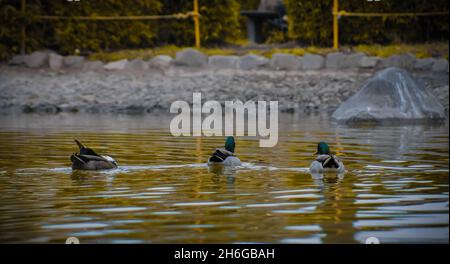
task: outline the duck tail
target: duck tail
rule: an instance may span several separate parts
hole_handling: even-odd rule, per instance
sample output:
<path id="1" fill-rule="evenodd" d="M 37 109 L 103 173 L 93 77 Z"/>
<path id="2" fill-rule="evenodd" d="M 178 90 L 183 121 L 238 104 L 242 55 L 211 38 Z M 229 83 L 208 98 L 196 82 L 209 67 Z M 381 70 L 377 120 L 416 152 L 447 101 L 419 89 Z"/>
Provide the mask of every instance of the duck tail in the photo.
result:
<path id="1" fill-rule="evenodd" d="M 323 163 L 323 167 L 326 168 L 338 168 L 339 166 L 339 162 L 335 156 L 333 155 L 329 155 L 329 156 Z"/>
<path id="2" fill-rule="evenodd" d="M 81 143 L 79 143 L 81 142 L 76 139 L 74 139 L 74 140 L 80 149 L 83 149 L 84 147 L 85 146 Z"/>
<path id="3" fill-rule="evenodd" d="M 212 155 L 209 159 L 210 162 L 223 162 L 229 155 L 228 155 L 219 149 L 217 149 Z"/>

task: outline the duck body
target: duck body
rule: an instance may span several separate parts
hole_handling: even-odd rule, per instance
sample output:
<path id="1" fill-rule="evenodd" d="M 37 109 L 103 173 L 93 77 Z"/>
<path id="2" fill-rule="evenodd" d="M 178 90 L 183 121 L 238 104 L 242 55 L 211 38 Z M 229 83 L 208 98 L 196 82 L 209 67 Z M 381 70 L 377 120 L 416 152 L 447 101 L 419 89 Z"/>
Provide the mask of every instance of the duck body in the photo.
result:
<path id="1" fill-rule="evenodd" d="M 335 155 L 327 154 L 321 154 L 323 155 L 318 155 L 316 159 L 311 163 L 310 168 L 310 172 L 314 173 L 331 172 L 344 173 L 345 169 L 343 162 L 338 159 Z"/>
<path id="2" fill-rule="evenodd" d="M 341 173 L 345 172 L 345 167 L 342 161 L 335 155 L 331 154 L 329 148 L 328 144 L 324 142 L 320 142 L 318 145 L 316 154 L 318 154 L 315 160 L 311 163 L 310 168 L 310 172 L 313 173 L 334 172 Z"/>
<path id="3" fill-rule="evenodd" d="M 225 149 L 216 149 L 216 150 L 208 160 L 208 164 L 211 165 L 218 164 L 226 166 L 239 166 L 241 165 L 241 161 L 234 154 L 234 153 L 229 151 Z"/>
<path id="4" fill-rule="evenodd" d="M 215 151 L 208 160 L 208 164 L 211 165 L 236 166 L 240 166 L 241 165 L 241 161 L 235 156 L 234 152 L 235 146 L 235 142 L 233 137 L 228 137 L 225 143 L 225 148 L 217 148 Z"/>
<path id="5" fill-rule="evenodd" d="M 94 151 L 92 149 L 88 148 L 83 145 L 77 140 L 75 141 L 79 147 L 79 153 L 75 153 L 70 156 L 70 160 L 72 161 L 72 169 L 77 170 L 100 170 L 113 169 L 118 167 L 116 160 L 109 156 L 103 155 L 99 155 Z"/>

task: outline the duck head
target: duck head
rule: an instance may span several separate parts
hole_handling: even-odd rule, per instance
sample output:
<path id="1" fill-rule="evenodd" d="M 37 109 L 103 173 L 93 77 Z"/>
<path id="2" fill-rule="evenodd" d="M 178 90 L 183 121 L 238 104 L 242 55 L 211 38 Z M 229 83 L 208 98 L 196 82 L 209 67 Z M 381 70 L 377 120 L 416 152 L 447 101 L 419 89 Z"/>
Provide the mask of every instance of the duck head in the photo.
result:
<path id="1" fill-rule="evenodd" d="M 231 137 L 227 137 L 225 144 L 225 148 L 226 150 L 231 152 L 234 153 L 235 149 L 235 142 L 234 137 L 230 136 Z"/>
<path id="2" fill-rule="evenodd" d="M 329 155 L 330 153 L 329 147 L 327 143 L 323 142 L 320 142 L 317 146 L 317 152 L 314 154 L 323 155 Z"/>

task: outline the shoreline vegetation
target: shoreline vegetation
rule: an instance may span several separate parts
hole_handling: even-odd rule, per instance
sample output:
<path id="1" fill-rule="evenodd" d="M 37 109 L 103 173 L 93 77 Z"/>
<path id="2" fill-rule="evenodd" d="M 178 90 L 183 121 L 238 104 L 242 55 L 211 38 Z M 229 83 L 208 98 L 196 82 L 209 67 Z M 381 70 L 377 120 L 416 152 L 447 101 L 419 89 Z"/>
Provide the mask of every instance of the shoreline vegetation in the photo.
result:
<path id="1" fill-rule="evenodd" d="M 350 53 L 351 52 L 361 52 L 367 55 L 384 58 L 405 53 L 409 53 L 420 59 L 427 58 L 444 58 L 448 60 L 449 56 L 449 47 L 448 42 L 434 42 L 430 43 L 414 44 L 369 45 L 345 46 L 341 47 L 338 51 Z M 217 55 L 230 56 L 242 56 L 248 54 L 253 54 L 262 56 L 267 58 L 271 58 L 273 54 L 278 53 L 293 54 L 291 55 L 302 56 L 308 53 L 325 56 L 330 53 L 337 52 L 333 49 L 328 47 L 318 47 L 312 46 L 304 47 L 300 47 L 294 43 L 284 43 L 286 44 L 271 45 L 267 44 L 257 45 L 231 45 L 220 47 L 199 48 L 200 51 L 209 56 Z M 142 59 L 146 60 L 158 55 L 167 55 L 173 57 L 184 48 L 173 45 L 169 45 L 160 47 L 147 49 L 126 49 L 108 52 L 104 51 L 91 53 L 85 57 L 90 60 L 99 60 L 107 62 L 124 59 L 132 60 L 133 59 Z"/>

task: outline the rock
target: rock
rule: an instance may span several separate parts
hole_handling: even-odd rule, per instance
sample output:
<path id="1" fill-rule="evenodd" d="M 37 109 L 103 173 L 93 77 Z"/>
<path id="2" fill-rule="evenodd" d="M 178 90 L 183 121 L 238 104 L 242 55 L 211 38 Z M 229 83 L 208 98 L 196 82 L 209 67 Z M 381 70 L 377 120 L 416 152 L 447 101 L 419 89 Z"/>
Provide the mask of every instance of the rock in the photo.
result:
<path id="1" fill-rule="evenodd" d="M 29 55 L 25 55 L 24 60 L 25 64 L 29 67 L 32 68 L 36 68 L 44 66 L 48 61 L 49 52 L 37 51 Z"/>
<path id="2" fill-rule="evenodd" d="M 11 65 L 20 65 L 25 63 L 25 56 L 23 55 L 17 55 L 13 56 L 11 60 L 8 61 L 8 64 Z"/>
<path id="3" fill-rule="evenodd" d="M 66 56 L 68 57 L 64 57 L 64 66 L 68 67 L 69 68 L 82 68 L 85 58 L 82 56 Z"/>
<path id="4" fill-rule="evenodd" d="M 365 56 L 361 58 L 360 65 L 361 68 L 375 68 L 379 63 L 381 59 L 379 57 Z"/>
<path id="5" fill-rule="evenodd" d="M 63 61 L 64 57 L 58 54 L 51 53 L 50 55 L 49 53 L 49 66 L 51 69 L 56 71 L 61 69 L 63 65 Z"/>
<path id="6" fill-rule="evenodd" d="M 427 58 L 423 59 L 418 59 L 414 67 L 415 70 L 431 70 L 435 62 L 435 59 L 431 58 Z"/>
<path id="7" fill-rule="evenodd" d="M 392 67 L 402 68 L 405 69 L 410 70 L 414 69 L 414 67 L 416 63 L 416 57 L 413 55 L 409 53 L 404 53 L 406 54 L 396 55 L 390 56 L 390 57 L 383 60 L 383 65 L 385 68 Z"/>
<path id="8" fill-rule="evenodd" d="M 132 71 L 141 72 L 147 71 L 149 68 L 149 67 L 148 63 L 141 59 L 135 59 L 126 64 L 126 68 Z"/>
<path id="9" fill-rule="evenodd" d="M 206 65 L 208 57 L 206 55 L 199 51 L 195 49 L 189 48 L 183 50 L 176 53 L 175 63 L 176 65 L 194 67 L 201 67 Z"/>
<path id="10" fill-rule="evenodd" d="M 266 58 L 265 57 L 253 54 L 249 54 L 242 57 L 241 56 L 240 65 L 240 69 L 247 70 L 249 70 L 259 68 L 268 64 L 269 60 Z"/>
<path id="11" fill-rule="evenodd" d="M 345 60 L 345 68 L 358 68 L 361 66 L 363 58 L 367 56 L 363 53 L 357 52 L 359 53 L 354 53 L 347 56 Z"/>
<path id="12" fill-rule="evenodd" d="M 100 61 L 96 60 L 98 61 L 87 61 L 83 66 L 83 70 L 90 71 L 102 71 L 104 68 L 104 64 Z"/>
<path id="13" fill-rule="evenodd" d="M 324 67 L 325 60 L 322 56 L 313 54 L 306 54 L 303 56 L 302 65 L 303 63 L 302 68 L 305 70 L 318 70 Z"/>
<path id="14" fill-rule="evenodd" d="M 228 56 L 214 55 L 209 57 L 208 63 L 212 66 L 219 69 L 236 69 L 239 67 L 240 59 L 238 56 Z"/>
<path id="15" fill-rule="evenodd" d="M 445 116 L 445 110 L 438 100 L 429 89 L 415 82 L 407 71 L 397 68 L 392 67 L 381 71 L 375 74 L 375 76 L 368 80 L 359 91 L 339 106 L 339 108 L 332 114 L 332 119 L 341 122 L 375 122 L 379 123 L 386 122 L 411 121 L 420 120 L 442 120 Z"/>
<path id="16" fill-rule="evenodd" d="M 432 67 L 432 71 L 437 72 L 448 72 L 449 68 L 449 64 L 447 60 L 445 59 L 439 59 L 435 61 Z"/>
<path id="17" fill-rule="evenodd" d="M 338 69 L 342 68 L 345 63 L 345 54 L 341 52 L 333 52 L 335 53 L 331 53 L 327 54 L 325 64 L 326 68 L 333 69 Z"/>
<path id="18" fill-rule="evenodd" d="M 121 60 L 110 62 L 104 65 L 104 69 L 107 70 L 121 70 L 125 69 L 126 65 L 127 65 L 128 61 L 127 59 L 123 59 Z"/>
<path id="19" fill-rule="evenodd" d="M 281 53 L 275 53 L 274 55 L 273 53 L 271 60 L 270 59 L 270 64 L 273 69 L 280 70 L 296 70 L 300 69 L 302 65 L 302 61 L 298 58 L 300 57 L 294 55 Z"/>
<path id="20" fill-rule="evenodd" d="M 154 68 L 162 70 L 169 68 L 173 60 L 170 56 L 164 55 L 160 55 L 153 57 L 149 62 L 149 66 L 152 68 Z"/>

